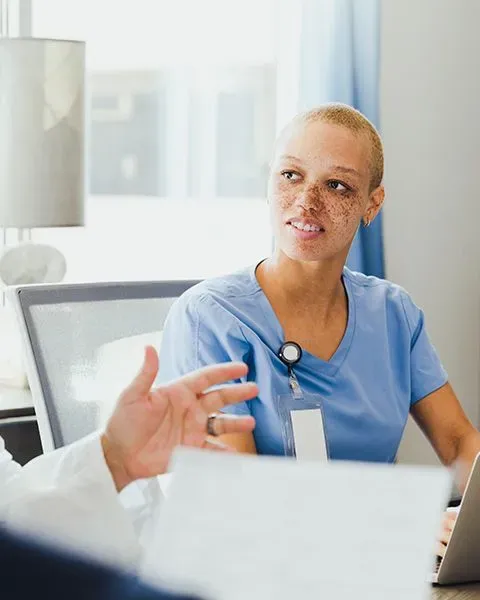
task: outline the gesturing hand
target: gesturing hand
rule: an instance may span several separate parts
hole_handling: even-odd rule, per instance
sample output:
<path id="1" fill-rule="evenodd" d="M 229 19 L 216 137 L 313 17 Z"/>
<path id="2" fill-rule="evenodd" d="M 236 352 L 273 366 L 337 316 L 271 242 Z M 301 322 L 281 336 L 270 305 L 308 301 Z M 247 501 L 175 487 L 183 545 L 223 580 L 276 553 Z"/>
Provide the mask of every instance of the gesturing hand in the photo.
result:
<path id="1" fill-rule="evenodd" d="M 234 384 L 208 391 L 212 387 L 245 376 L 248 369 L 244 363 L 223 363 L 202 368 L 166 385 L 151 389 L 158 371 L 158 356 L 154 348 L 150 346 L 146 348 L 143 366 L 136 377 L 120 396 L 102 438 L 102 444 L 106 461 L 118 490 L 137 479 L 151 477 L 165 472 L 174 448 L 180 445 L 221 450 L 229 449 L 208 437 L 207 430 L 208 417 L 225 406 L 253 398 L 258 394 L 258 387 L 253 383 Z M 251 432 L 256 424 L 252 417 L 237 417 L 219 414 L 213 421 L 216 435 Z"/>

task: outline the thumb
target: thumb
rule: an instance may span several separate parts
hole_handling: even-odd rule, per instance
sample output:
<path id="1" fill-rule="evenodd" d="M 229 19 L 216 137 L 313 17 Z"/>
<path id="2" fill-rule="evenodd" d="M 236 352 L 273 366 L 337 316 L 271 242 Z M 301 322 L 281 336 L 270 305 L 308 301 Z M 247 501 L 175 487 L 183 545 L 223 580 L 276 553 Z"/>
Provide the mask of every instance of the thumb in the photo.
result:
<path id="1" fill-rule="evenodd" d="M 159 359 L 156 350 L 151 346 L 146 346 L 145 350 L 144 359 L 141 369 L 128 387 L 128 391 L 139 395 L 147 394 L 150 390 L 158 373 L 159 365 Z"/>

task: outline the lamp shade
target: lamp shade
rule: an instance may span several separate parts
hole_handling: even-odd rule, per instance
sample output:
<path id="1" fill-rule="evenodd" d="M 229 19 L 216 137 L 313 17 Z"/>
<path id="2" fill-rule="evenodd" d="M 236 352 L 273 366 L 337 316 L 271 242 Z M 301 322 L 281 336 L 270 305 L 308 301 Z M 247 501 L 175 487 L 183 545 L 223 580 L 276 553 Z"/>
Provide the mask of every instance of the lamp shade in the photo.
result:
<path id="1" fill-rule="evenodd" d="M 84 225 L 85 165 L 85 42 L 32 38 L 0 38 L 0 227 L 25 228 L 71 226 Z"/>

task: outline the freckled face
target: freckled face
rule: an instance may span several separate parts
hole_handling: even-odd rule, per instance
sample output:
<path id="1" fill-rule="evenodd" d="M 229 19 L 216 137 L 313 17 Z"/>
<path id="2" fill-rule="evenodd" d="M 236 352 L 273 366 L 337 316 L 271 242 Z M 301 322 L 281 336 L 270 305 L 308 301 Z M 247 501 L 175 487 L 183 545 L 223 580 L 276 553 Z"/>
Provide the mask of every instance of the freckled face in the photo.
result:
<path id="1" fill-rule="evenodd" d="M 269 179 L 268 192 L 272 221 L 277 247 L 293 260 L 310 261 L 319 261 L 343 255 L 345 260 L 362 217 L 373 207 L 370 191 L 370 163 L 371 149 L 368 137 L 364 133 L 356 134 L 344 127 L 319 121 L 292 126 L 277 143 Z"/>

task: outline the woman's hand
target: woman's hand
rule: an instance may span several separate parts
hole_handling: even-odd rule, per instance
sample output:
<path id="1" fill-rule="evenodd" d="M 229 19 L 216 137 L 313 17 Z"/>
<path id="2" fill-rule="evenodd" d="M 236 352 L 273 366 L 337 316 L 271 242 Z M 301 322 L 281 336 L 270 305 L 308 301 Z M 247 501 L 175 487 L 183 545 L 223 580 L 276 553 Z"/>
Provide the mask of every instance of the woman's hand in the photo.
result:
<path id="1" fill-rule="evenodd" d="M 458 507 L 453 509 L 449 509 L 445 512 L 443 517 L 441 531 L 438 539 L 437 546 L 437 555 L 443 558 L 445 554 L 446 547 L 450 539 L 454 524 L 456 520 L 458 512 Z"/>

